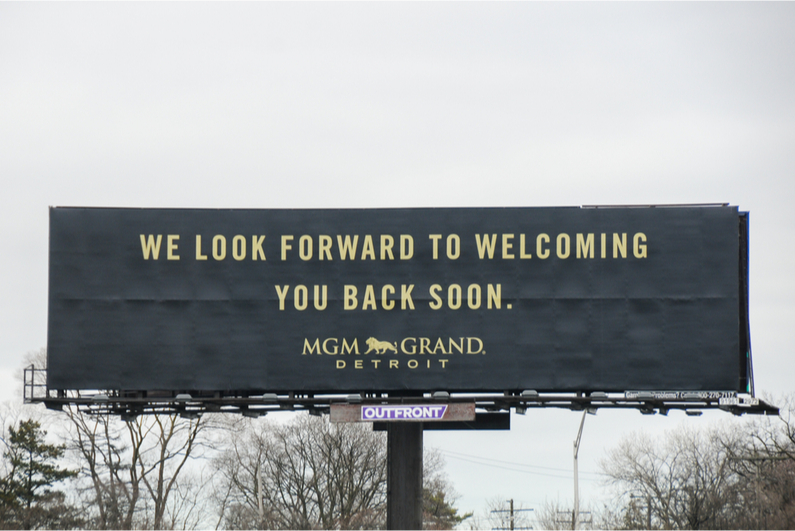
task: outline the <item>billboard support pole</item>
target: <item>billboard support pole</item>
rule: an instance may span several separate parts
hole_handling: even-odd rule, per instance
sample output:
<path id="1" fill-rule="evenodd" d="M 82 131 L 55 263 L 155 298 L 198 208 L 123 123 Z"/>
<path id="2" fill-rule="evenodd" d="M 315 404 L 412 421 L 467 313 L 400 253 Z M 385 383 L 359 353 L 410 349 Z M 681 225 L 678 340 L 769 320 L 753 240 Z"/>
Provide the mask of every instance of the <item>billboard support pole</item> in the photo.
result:
<path id="1" fill-rule="evenodd" d="M 422 529 L 422 486 L 423 464 L 423 426 L 421 422 L 389 422 L 387 432 L 387 529 L 392 530 L 398 529 L 415 530 Z"/>
<path id="2" fill-rule="evenodd" d="M 579 513 L 579 498 L 578 475 L 578 453 L 583 430 L 585 418 L 588 410 L 584 410 L 578 433 L 574 443 L 573 461 L 574 483 L 574 506 L 572 516 L 572 530 L 576 530 L 578 525 Z"/>

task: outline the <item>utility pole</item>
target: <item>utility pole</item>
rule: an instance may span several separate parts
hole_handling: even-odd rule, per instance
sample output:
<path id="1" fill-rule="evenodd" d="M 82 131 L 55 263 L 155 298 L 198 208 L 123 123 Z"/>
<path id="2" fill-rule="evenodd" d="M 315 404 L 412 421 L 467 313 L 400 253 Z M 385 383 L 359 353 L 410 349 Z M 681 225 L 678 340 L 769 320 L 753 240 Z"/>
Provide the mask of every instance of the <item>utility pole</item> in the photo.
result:
<path id="1" fill-rule="evenodd" d="M 257 479 L 256 477 L 257 485 L 257 492 L 258 512 L 260 529 L 264 529 L 264 508 L 263 503 L 262 480 L 262 475 L 261 466 L 258 460 L 257 467 Z"/>
<path id="2" fill-rule="evenodd" d="M 493 529 L 497 530 L 510 531 L 516 531 L 521 530 L 532 529 L 532 527 L 521 527 L 517 528 L 515 525 L 515 513 L 520 512 L 526 512 L 533 511 L 533 509 L 514 509 L 514 500 L 509 498 L 509 510 L 507 511 L 509 514 L 509 527 L 507 528 L 502 527 Z M 492 510 L 491 513 L 502 513 L 506 512 L 506 510 Z"/>
<path id="3" fill-rule="evenodd" d="M 652 530 L 651 523 L 651 512 L 652 514 L 651 497 L 648 495 L 645 496 L 641 495 L 630 494 L 630 500 L 639 499 L 643 499 L 646 503 L 645 507 L 646 511 L 646 530 Z M 633 504 L 635 502 L 630 502 Z"/>
<path id="4" fill-rule="evenodd" d="M 584 423 L 585 417 L 588 412 L 586 408 L 583 413 L 577 436 L 574 442 L 573 462 L 574 472 L 574 506 L 572 514 L 572 530 L 576 530 L 577 528 L 579 512 L 579 499 L 578 476 L 578 454 Z"/>
<path id="5" fill-rule="evenodd" d="M 762 524 L 763 514 L 761 499 L 762 495 L 761 490 L 761 476 L 760 472 L 761 462 L 786 460 L 786 456 L 776 456 L 752 455 L 754 456 L 742 457 L 733 457 L 729 459 L 737 461 L 745 461 L 758 463 L 755 465 L 756 473 L 756 484 L 755 489 L 756 493 L 757 515 L 757 522 L 761 529 L 767 529 L 767 523 Z"/>

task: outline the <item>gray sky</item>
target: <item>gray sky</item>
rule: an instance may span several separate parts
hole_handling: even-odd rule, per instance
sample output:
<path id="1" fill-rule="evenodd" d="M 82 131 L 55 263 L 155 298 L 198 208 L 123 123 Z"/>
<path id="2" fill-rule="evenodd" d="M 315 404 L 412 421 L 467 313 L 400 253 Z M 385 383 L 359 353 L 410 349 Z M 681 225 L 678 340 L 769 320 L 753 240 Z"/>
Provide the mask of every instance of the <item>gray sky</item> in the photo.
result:
<path id="1" fill-rule="evenodd" d="M 14 373 L 26 352 L 46 345 L 48 206 L 215 207 L 261 208 L 322 207 L 517 206 L 729 202 L 751 213 L 751 320 L 757 389 L 773 394 L 793 391 L 795 327 L 795 212 L 795 3 L 499 3 L 235 3 L 98 3 L 0 3 L 0 352 L 0 400 L 14 398 Z M 571 447 L 580 416 L 564 410 L 515 416 L 511 433 L 427 433 L 425 443 L 443 449 L 464 510 L 481 509 L 486 498 L 504 496 L 538 509 L 545 499 L 571 503 Z M 635 412 L 603 411 L 587 420 L 580 457 L 584 498 L 601 496 L 595 477 L 598 459 L 627 432 L 639 429 L 660 430 L 730 419 L 725 415 L 643 417 Z M 488 456 L 488 466 L 475 464 L 472 456 Z"/>

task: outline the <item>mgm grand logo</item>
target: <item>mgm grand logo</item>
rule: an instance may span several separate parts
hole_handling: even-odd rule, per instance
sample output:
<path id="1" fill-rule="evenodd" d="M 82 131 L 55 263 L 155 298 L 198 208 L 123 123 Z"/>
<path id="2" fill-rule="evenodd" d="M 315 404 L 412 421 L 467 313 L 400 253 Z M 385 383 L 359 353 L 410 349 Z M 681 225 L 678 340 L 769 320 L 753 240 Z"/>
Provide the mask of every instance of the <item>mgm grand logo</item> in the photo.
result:
<path id="1" fill-rule="evenodd" d="M 368 359 L 358 358 L 349 362 L 341 358 L 336 359 L 336 369 L 343 369 L 348 367 L 356 369 L 373 368 L 400 368 L 402 361 L 392 356 L 397 355 L 413 356 L 404 363 L 409 369 L 438 367 L 446 368 L 451 358 L 441 357 L 435 360 L 427 359 L 421 362 L 414 355 L 486 355 L 484 342 L 479 337 L 407 337 L 397 340 L 387 340 L 370 337 L 360 342 L 360 338 L 329 337 L 327 338 L 304 338 L 302 356 L 359 356 L 368 355 Z M 390 354 L 389 359 L 380 358 L 386 354 Z"/>

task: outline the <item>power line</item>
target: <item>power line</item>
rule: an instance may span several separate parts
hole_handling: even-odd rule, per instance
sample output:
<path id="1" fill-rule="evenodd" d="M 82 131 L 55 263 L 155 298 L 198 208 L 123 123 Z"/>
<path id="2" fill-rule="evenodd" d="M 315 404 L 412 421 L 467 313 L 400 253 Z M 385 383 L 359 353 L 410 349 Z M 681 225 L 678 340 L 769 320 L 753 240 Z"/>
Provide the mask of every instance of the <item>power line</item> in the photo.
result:
<path id="1" fill-rule="evenodd" d="M 529 465 L 480 457 L 481 456 L 473 456 L 466 454 L 459 454 L 455 452 L 450 452 L 442 450 L 442 453 L 453 459 L 455 459 L 492 468 L 507 470 L 527 474 L 548 477 L 563 479 L 570 479 L 573 472 L 562 469 L 556 469 L 548 467 L 534 467 L 539 468 L 548 469 L 557 471 L 568 472 L 568 475 L 562 475 L 518 469 L 514 467 L 533 467 L 533 465 Z M 588 481 L 597 481 L 599 477 L 593 478 L 583 478 Z M 493 463 L 505 463 L 511 465 L 511 467 L 494 464 Z M 587 473 L 599 476 L 602 474 L 591 473 Z M 491 461 L 491 463 L 482 461 Z"/>
<path id="2" fill-rule="evenodd" d="M 451 457 L 464 457 L 478 459 L 515 466 L 518 466 L 530 468 L 534 468 L 556 472 L 564 472 L 569 474 L 573 473 L 571 469 L 559 468 L 534 465 L 490 458 L 477 455 L 467 454 L 444 449 L 440 449 L 441 452 L 450 456 Z M 604 474 L 597 472 L 593 472 L 581 471 L 581 473 L 599 476 L 604 476 Z"/>

